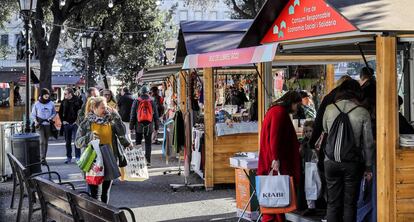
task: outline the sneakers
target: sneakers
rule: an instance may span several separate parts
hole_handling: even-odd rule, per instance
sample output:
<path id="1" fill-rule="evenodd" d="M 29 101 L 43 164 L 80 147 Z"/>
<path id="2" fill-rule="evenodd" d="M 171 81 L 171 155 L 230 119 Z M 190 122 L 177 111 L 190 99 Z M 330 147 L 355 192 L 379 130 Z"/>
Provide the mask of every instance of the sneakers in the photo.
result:
<path id="1" fill-rule="evenodd" d="M 80 159 L 81 158 L 75 158 L 75 163 L 77 163 Z"/>
<path id="2" fill-rule="evenodd" d="M 151 167 L 151 163 L 147 163 L 147 167 Z"/>
<path id="3" fill-rule="evenodd" d="M 67 158 L 65 162 L 63 163 L 67 164 L 71 163 L 72 158 Z"/>

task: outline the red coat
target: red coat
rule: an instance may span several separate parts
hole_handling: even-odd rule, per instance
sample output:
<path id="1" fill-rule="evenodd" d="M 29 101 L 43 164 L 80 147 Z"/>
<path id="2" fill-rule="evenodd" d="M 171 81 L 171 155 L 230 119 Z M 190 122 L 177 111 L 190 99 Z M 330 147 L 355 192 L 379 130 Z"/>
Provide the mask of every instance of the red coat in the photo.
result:
<path id="1" fill-rule="evenodd" d="M 280 160 L 280 170 L 282 175 L 288 175 L 293 176 L 296 186 L 299 186 L 300 172 L 300 160 L 299 147 L 300 145 L 293 125 L 286 107 L 280 106 L 271 107 L 265 116 L 262 126 L 260 141 L 260 149 L 257 175 L 268 175 L 271 168 L 272 160 Z M 263 215 L 263 221 L 284 221 L 284 215 Z"/>

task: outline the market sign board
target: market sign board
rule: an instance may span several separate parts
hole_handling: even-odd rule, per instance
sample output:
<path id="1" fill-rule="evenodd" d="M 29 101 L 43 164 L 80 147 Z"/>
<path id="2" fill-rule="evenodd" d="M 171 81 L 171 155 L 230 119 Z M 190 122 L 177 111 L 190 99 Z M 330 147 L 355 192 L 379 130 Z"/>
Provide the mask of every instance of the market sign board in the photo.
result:
<path id="1" fill-rule="evenodd" d="M 353 31 L 357 30 L 354 26 L 339 13 L 327 3 L 323 0 L 290 0 L 289 2 L 282 11 L 262 40 L 262 44 L 302 38 Z"/>
<path id="2" fill-rule="evenodd" d="M 238 49 L 229 50 L 199 54 L 188 55 L 185 59 L 183 66 L 183 69 L 199 68 L 216 67 L 220 67 L 240 65 L 250 64 L 264 62 L 268 62 L 273 61 L 274 56 L 276 52 L 278 44 L 274 43 L 272 44 L 267 44 L 255 47 L 242 48 Z"/>

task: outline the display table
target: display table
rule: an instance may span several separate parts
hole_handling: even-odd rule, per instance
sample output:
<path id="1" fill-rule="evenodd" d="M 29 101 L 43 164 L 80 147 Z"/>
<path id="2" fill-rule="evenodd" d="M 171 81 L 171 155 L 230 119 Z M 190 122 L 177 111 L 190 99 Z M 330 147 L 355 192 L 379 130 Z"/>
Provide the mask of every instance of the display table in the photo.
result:
<path id="1" fill-rule="evenodd" d="M 229 124 L 225 123 L 216 123 L 215 131 L 217 136 L 232 135 L 237 134 L 256 133 L 258 133 L 258 122 L 241 122 L 237 123 L 233 123 Z"/>

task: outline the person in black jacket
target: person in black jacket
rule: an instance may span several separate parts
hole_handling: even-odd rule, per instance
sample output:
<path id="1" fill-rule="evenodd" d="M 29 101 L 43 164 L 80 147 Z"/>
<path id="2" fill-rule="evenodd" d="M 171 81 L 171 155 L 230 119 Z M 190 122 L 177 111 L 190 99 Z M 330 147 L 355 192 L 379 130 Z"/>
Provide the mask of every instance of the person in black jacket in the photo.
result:
<path id="1" fill-rule="evenodd" d="M 131 116 L 131 111 L 134 100 L 133 96 L 132 95 L 127 87 L 124 87 L 121 92 L 121 95 L 118 101 L 117 106 L 118 104 L 119 113 L 125 126 L 127 130 L 127 137 L 130 141 L 131 139 L 131 134 L 129 128 Z"/>
<path id="2" fill-rule="evenodd" d="M 65 162 L 66 164 L 71 162 L 72 158 L 72 147 L 71 143 L 73 138 L 76 134 L 78 126 L 77 127 L 76 121 L 78 117 L 78 112 L 82 106 L 82 100 L 73 94 L 75 93 L 72 88 L 67 88 L 64 92 L 64 99 L 61 104 L 59 110 L 59 116 L 62 122 L 65 134 L 66 148 L 66 156 L 67 158 Z M 81 154 L 81 150 L 75 147 L 75 155 L 76 161 L 79 160 Z"/>
<path id="3" fill-rule="evenodd" d="M 149 94 L 149 90 L 145 85 L 141 89 L 140 95 L 138 99 L 134 100 L 131 111 L 130 120 L 130 124 L 129 129 L 131 130 L 136 129 L 136 144 L 139 145 L 142 143 L 142 139 L 145 138 L 145 156 L 147 161 L 147 165 L 150 166 L 151 164 L 151 150 L 152 140 L 151 136 L 152 136 L 153 129 L 158 130 L 159 126 L 158 125 L 158 112 L 155 103 L 148 94 Z M 152 108 L 153 116 L 152 122 L 138 121 L 140 100 L 148 100 L 151 99 Z"/>
<path id="4" fill-rule="evenodd" d="M 400 111 L 399 114 L 399 133 L 402 134 L 414 134 L 414 129 L 413 127 L 407 120 Z M 398 96 L 399 107 L 401 107 L 403 103 L 403 98 L 400 96 Z"/>

